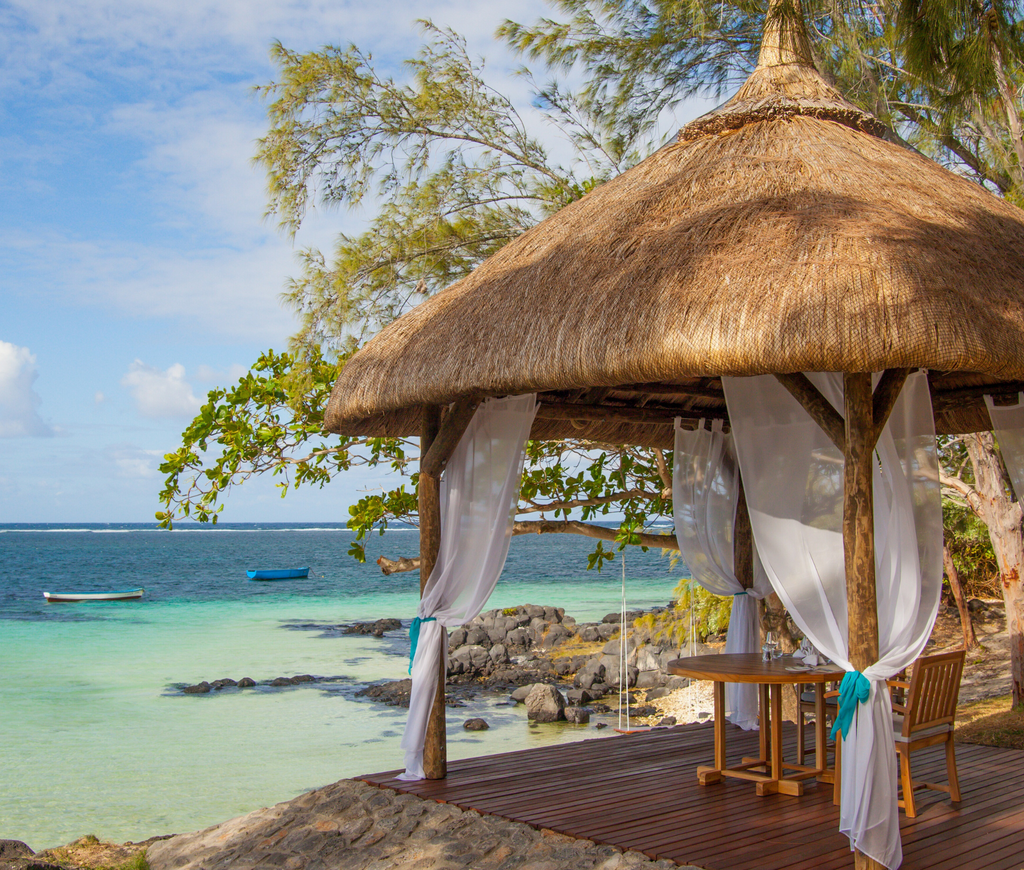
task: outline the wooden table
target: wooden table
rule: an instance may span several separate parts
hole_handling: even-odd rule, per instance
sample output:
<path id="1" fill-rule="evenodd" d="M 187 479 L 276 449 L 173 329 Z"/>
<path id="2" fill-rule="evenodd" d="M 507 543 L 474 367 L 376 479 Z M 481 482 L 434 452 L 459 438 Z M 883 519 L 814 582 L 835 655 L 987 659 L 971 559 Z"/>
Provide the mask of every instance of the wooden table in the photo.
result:
<path id="1" fill-rule="evenodd" d="M 826 755 L 824 684 L 843 678 L 844 670 L 831 664 L 807 671 L 791 671 L 786 668 L 801 666 L 801 660 L 786 656 L 764 663 L 760 653 L 705 655 L 675 660 L 668 663 L 669 673 L 694 679 L 714 681 L 714 767 L 700 766 L 697 770 L 699 782 L 704 785 L 716 782 L 727 776 L 755 781 L 758 795 L 781 793 L 789 795 L 803 795 L 805 781 L 815 779 L 832 782 L 835 772 L 827 770 Z M 725 728 L 725 687 L 726 683 L 757 683 L 759 688 L 760 758 L 743 758 L 740 766 L 726 767 Z M 784 763 L 782 759 L 782 685 L 795 683 L 816 685 L 815 736 L 815 767 Z"/>

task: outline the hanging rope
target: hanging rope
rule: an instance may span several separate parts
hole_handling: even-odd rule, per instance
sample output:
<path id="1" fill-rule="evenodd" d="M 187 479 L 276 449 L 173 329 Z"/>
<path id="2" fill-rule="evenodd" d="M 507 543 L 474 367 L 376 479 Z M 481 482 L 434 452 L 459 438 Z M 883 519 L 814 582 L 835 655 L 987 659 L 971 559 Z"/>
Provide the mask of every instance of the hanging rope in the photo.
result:
<path id="1" fill-rule="evenodd" d="M 626 622 L 625 555 L 623 552 L 620 556 L 622 567 L 620 617 L 619 670 L 619 718 L 618 725 L 620 732 L 622 728 L 623 690 L 625 685 L 626 697 L 626 731 L 630 731 L 628 687 L 628 654 L 627 650 L 628 640 L 628 632 Z"/>

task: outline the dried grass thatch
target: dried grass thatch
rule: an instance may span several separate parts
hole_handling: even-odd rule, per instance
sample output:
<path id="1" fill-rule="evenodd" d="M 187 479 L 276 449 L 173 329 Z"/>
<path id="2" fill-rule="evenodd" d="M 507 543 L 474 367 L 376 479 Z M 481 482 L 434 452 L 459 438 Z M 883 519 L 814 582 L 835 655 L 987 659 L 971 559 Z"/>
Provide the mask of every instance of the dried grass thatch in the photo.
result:
<path id="1" fill-rule="evenodd" d="M 878 122 L 843 99 L 814 69 L 802 23 L 783 20 L 767 31 L 758 68 L 732 101 L 683 129 L 678 140 L 512 241 L 468 276 L 387 327 L 347 364 L 336 385 L 326 415 L 329 430 L 353 434 L 416 434 L 422 405 L 442 405 L 464 397 L 540 392 L 543 404 L 533 437 L 580 437 L 619 443 L 671 444 L 671 414 L 722 416 L 720 376 L 807 371 L 876 371 L 896 367 L 933 369 L 938 427 L 945 432 L 988 428 L 978 386 L 1002 381 L 1005 392 L 1024 379 L 1024 212 L 918 154 L 887 141 Z"/>

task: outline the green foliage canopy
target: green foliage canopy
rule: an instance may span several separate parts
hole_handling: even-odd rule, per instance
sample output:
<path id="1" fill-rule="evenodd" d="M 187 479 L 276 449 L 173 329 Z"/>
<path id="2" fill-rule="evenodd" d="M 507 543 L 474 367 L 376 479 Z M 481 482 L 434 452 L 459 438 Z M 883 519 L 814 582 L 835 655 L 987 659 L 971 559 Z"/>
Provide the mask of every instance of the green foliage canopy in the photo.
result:
<path id="1" fill-rule="evenodd" d="M 577 150 L 570 167 L 555 164 L 508 97 L 488 85 L 459 34 L 422 22 L 426 40 L 401 81 L 379 74 L 372 57 L 355 46 L 300 53 L 274 45 L 279 78 L 259 90 L 267 102 L 269 129 L 258 145 L 255 161 L 267 171 L 270 215 L 295 234 L 310 206 L 364 208 L 374 213 L 362 234 L 340 234 L 330 257 L 313 247 L 301 251 L 301 274 L 289 283 L 285 298 L 302 319 L 290 353 L 266 353 L 234 389 L 213 391 L 176 452 L 165 457 L 162 525 L 181 517 L 216 521 L 221 494 L 256 473 L 282 475 L 281 491 L 304 484 L 322 485 L 354 464 L 385 464 L 403 473 L 411 460 L 408 443 L 387 439 L 325 439 L 320 428 L 327 396 L 343 360 L 369 336 L 426 297 L 458 279 L 531 225 L 642 158 L 659 143 L 664 114 L 687 96 L 725 93 L 749 73 L 756 61 L 766 4 L 758 0 L 551 0 L 556 16 L 530 25 L 505 22 L 498 35 L 529 59 L 543 64 L 551 81 L 539 87 L 524 69 L 537 106 Z M 1024 52 L 1019 3 L 988 0 L 803 0 L 821 67 L 849 97 L 891 125 L 908 141 L 1006 196 L 1020 197 L 1022 189 L 1021 62 Z M 615 446 L 561 442 L 531 445 L 518 513 L 541 518 L 517 522 L 517 531 L 569 531 L 599 537 L 589 563 L 599 568 L 611 556 L 592 523 L 619 507 L 626 517 L 613 539 L 617 545 L 655 545 L 646 531 L 653 521 L 669 517 L 670 455 Z M 352 508 L 349 523 L 359 537 L 352 553 L 362 559 L 361 539 L 394 519 L 416 521 L 415 473 L 408 484 L 364 497 Z M 564 76 L 583 75 L 582 87 L 567 89 Z"/>
<path id="2" fill-rule="evenodd" d="M 351 350 L 415 304 L 465 275 L 512 238 L 624 167 L 632 140 L 618 132 L 599 136 L 571 95 L 556 89 L 537 97 L 537 105 L 586 155 L 570 168 L 554 165 L 539 139 L 528 128 L 511 100 L 488 85 L 459 34 L 421 21 L 427 39 L 418 55 L 405 63 L 410 78 L 403 83 L 377 73 L 371 56 L 352 46 L 298 54 L 276 43 L 271 54 L 280 71 L 280 79 L 258 90 L 268 102 L 269 131 L 258 143 L 256 162 L 268 172 L 269 214 L 294 234 L 312 203 L 328 207 L 368 206 L 376 211 L 361 235 L 339 234 L 331 260 L 314 247 L 301 252 L 302 274 L 290 282 L 284 299 L 301 317 L 301 329 L 292 342 L 295 349 Z"/>
<path id="3" fill-rule="evenodd" d="M 1022 103 L 1024 40 L 1020 0 L 801 0 L 820 68 L 850 100 L 871 112 L 922 151 L 1020 203 L 1024 187 L 1024 144 Z M 531 25 L 505 22 L 499 34 L 528 57 L 559 69 L 582 68 L 587 76 L 579 102 L 606 123 L 620 124 L 623 117 L 640 130 L 656 125 L 663 111 L 694 94 L 722 96 L 741 82 L 755 66 L 767 3 L 757 0 L 551 0 L 560 18 L 546 18 Z"/>

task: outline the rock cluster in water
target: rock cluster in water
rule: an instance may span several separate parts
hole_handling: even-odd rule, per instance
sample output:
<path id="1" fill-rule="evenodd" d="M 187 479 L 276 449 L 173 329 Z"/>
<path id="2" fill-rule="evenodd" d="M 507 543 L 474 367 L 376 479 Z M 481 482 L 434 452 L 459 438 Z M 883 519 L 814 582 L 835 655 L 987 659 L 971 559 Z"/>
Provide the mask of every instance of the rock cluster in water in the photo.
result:
<path id="1" fill-rule="evenodd" d="M 209 682 L 204 680 L 196 684 L 184 687 L 181 691 L 185 694 L 206 694 L 212 691 L 220 691 L 226 688 L 250 688 L 262 685 L 276 688 L 309 683 L 330 682 L 339 679 L 335 677 L 318 677 L 306 674 L 289 677 L 279 677 L 258 683 L 250 677 L 245 677 L 237 681 L 230 678 L 222 678 Z"/>
<path id="2" fill-rule="evenodd" d="M 665 694 L 688 684 L 685 679 L 671 676 L 665 669 L 668 662 L 682 655 L 678 646 L 657 640 L 648 629 L 630 629 L 627 645 L 625 673 L 621 674 L 620 613 L 609 614 L 599 623 L 578 623 L 561 608 L 522 605 L 514 608 L 484 612 L 466 625 L 452 631 L 449 637 L 449 676 L 455 682 L 468 678 L 493 683 L 524 685 L 534 682 L 571 681 L 576 692 L 567 697 L 574 703 L 598 699 L 621 686 L 647 689 L 649 699 L 653 690 L 663 689 Z M 565 654 L 562 648 L 572 640 L 581 646 L 580 654 Z M 641 610 L 626 613 L 628 625 L 645 614 Z M 600 643 L 598 652 L 585 647 Z M 701 645 L 701 652 L 712 651 Z"/>
<path id="3" fill-rule="evenodd" d="M 402 624 L 399 619 L 389 618 L 383 618 L 372 622 L 359 622 L 351 624 L 344 628 L 343 633 L 348 634 L 372 635 L 376 637 L 383 637 L 386 631 L 398 630 L 402 628 Z"/>
<path id="4" fill-rule="evenodd" d="M 608 695 L 618 696 L 620 689 L 645 689 L 645 701 L 652 701 L 688 684 L 688 680 L 667 673 L 667 662 L 691 652 L 682 652 L 676 644 L 660 639 L 661 635 L 678 636 L 664 629 L 676 618 L 670 608 L 659 608 L 655 612 L 663 622 L 658 630 L 633 625 L 645 612 L 627 611 L 628 639 L 623 674 L 621 650 L 621 613 L 612 613 L 596 623 L 579 623 L 560 608 L 526 604 L 513 608 L 489 610 L 449 633 L 448 706 L 461 706 L 471 688 L 510 692 L 513 702 L 526 704 L 529 720 L 537 722 L 569 721 L 584 725 L 593 713 L 609 712 L 609 707 L 599 702 Z M 403 680 L 366 687 L 356 694 L 396 706 L 408 706 L 411 681 Z M 632 692 L 625 695 L 632 717 L 655 716 L 658 710 L 648 705 L 636 706 Z M 696 643 L 696 654 L 714 652 L 712 648 Z"/>

